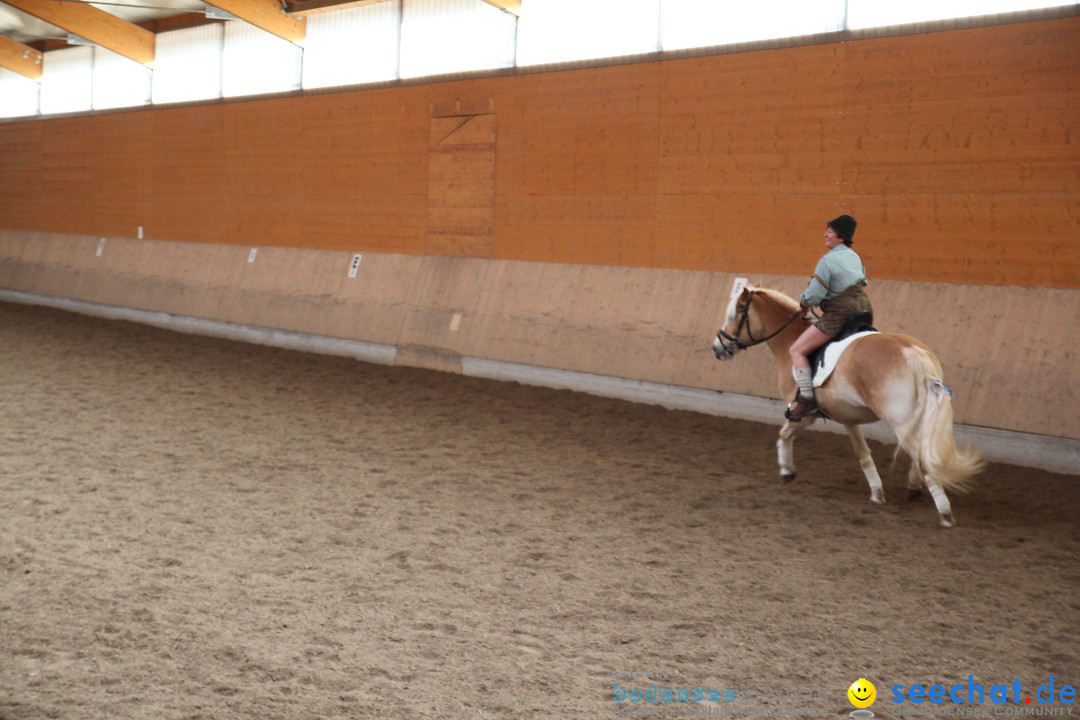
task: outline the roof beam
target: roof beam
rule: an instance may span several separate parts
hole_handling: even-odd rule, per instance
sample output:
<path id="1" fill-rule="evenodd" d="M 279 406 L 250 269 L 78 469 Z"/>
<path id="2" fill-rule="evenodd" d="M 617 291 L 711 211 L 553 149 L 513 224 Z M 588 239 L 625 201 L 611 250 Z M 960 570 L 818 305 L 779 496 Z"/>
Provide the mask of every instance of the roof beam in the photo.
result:
<path id="1" fill-rule="evenodd" d="M 521 11 L 521 0 L 482 0 L 486 3 L 516 16 L 519 16 Z"/>
<path id="2" fill-rule="evenodd" d="M 152 33 L 90 5 L 80 2 L 63 2 L 59 0 L 3 0 L 4 3 L 144 65 L 152 66 L 155 52 L 155 39 Z"/>
<path id="3" fill-rule="evenodd" d="M 287 12 L 291 14 L 301 15 L 340 10 L 385 2 L 389 0 L 284 0 Z"/>
<path id="4" fill-rule="evenodd" d="M 0 35 L 0 67 L 6 68 L 33 80 L 40 80 L 42 73 L 42 53 L 34 48 L 15 41 L 5 36 Z"/>
<path id="5" fill-rule="evenodd" d="M 295 44 L 302 45 L 306 34 L 306 19 L 293 17 L 287 14 L 280 0 L 214 0 L 208 3 L 268 32 Z"/>
<path id="6" fill-rule="evenodd" d="M 283 0 L 287 10 L 291 14 L 307 14 L 332 10 L 339 10 L 380 3 L 389 0 Z M 521 0 L 482 0 L 486 3 L 516 16 L 520 14 Z"/>
<path id="7" fill-rule="evenodd" d="M 222 23 L 225 20 L 207 18 L 204 12 L 189 12 L 177 15 L 136 22 L 137 25 L 155 34 L 169 31 Z"/>

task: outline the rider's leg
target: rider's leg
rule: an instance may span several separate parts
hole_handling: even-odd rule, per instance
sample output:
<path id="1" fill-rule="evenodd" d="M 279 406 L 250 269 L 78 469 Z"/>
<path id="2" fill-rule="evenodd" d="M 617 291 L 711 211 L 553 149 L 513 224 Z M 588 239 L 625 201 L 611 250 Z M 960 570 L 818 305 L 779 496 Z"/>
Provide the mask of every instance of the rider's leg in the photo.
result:
<path id="1" fill-rule="evenodd" d="M 789 352 L 799 390 L 795 403 L 789 410 L 788 415 L 789 419 L 798 419 L 813 413 L 817 410 L 817 405 L 813 387 L 810 364 L 807 356 L 828 341 L 831 337 L 817 327 L 812 325 L 805 330 L 790 347 Z"/>

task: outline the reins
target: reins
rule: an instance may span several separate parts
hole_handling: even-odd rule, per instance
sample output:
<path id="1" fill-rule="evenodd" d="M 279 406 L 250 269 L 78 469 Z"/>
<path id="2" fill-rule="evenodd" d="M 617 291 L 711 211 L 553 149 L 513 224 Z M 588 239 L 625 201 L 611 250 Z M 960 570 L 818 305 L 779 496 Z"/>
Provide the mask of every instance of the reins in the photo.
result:
<path id="1" fill-rule="evenodd" d="M 718 332 L 718 337 L 729 342 L 738 350 L 744 350 L 772 339 L 785 330 L 794 320 L 802 315 L 801 310 L 795 312 L 778 328 L 766 336 L 758 339 L 754 337 L 749 324 L 749 310 L 755 291 L 751 290 L 746 303 L 737 303 L 736 308 L 741 315 L 738 326 L 736 327 L 734 336 L 727 333 L 722 329 Z M 738 338 L 745 326 L 746 333 L 750 341 L 747 345 Z"/>

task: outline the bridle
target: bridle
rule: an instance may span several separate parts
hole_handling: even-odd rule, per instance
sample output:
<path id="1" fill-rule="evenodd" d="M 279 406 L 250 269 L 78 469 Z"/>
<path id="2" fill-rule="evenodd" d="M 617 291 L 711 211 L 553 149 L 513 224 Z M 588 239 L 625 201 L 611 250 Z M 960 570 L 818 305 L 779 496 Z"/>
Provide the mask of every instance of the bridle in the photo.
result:
<path id="1" fill-rule="evenodd" d="M 733 355 L 738 351 L 769 341 L 785 330 L 794 320 L 803 314 L 801 309 L 792 314 L 788 319 L 775 330 L 764 337 L 755 338 L 749 325 L 749 309 L 756 291 L 749 289 L 745 303 L 736 301 L 736 315 L 739 321 L 733 335 L 729 334 L 722 329 L 717 332 L 717 339 L 728 355 Z M 742 342 L 739 338 L 745 328 L 749 343 Z"/>

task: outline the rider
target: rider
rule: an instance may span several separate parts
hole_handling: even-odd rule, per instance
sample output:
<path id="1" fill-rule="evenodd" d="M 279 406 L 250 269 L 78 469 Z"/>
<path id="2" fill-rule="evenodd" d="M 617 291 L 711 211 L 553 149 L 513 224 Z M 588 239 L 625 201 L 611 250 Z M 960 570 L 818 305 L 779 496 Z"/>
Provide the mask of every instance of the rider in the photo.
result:
<path id="1" fill-rule="evenodd" d="M 807 356 L 837 335 L 849 318 L 858 313 L 872 312 L 871 303 L 864 290 L 867 283 L 865 269 L 860 257 L 851 248 L 857 223 L 852 216 L 845 214 L 827 222 L 827 229 L 824 235 L 827 252 L 820 259 L 810 282 L 800 299 L 800 306 L 805 312 L 813 305 L 820 305 L 822 315 L 795 340 L 789 351 L 799 392 L 785 415 L 790 420 L 797 420 L 819 413 L 813 386 L 812 373 Z"/>

